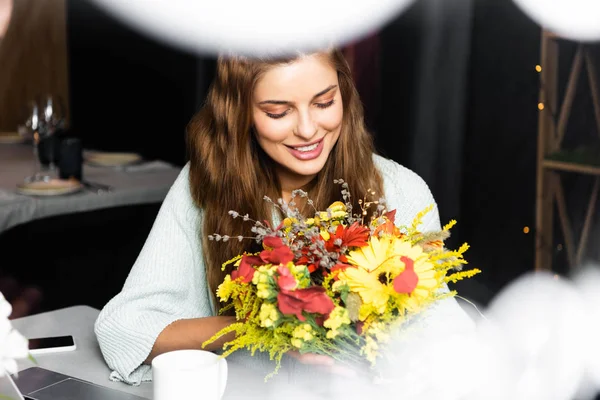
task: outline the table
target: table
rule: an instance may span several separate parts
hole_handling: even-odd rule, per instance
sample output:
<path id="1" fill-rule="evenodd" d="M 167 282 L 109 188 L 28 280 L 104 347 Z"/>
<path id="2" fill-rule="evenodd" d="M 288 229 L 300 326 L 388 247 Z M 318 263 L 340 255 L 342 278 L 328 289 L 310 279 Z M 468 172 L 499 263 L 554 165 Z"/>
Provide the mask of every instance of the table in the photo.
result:
<path id="1" fill-rule="evenodd" d="M 26 337 L 37 337 L 67 335 L 74 335 L 77 347 L 75 351 L 42 355 L 36 356 L 37 366 L 88 381 L 99 385 L 134 394 L 141 397 L 152 398 L 152 384 L 144 381 L 139 387 L 132 386 L 119 382 L 113 382 L 108 379 L 110 371 L 103 359 L 93 329 L 94 323 L 100 311 L 88 306 L 74 306 L 57 310 L 29 316 L 13 320 L 13 327 Z M 264 376 L 252 371 L 245 366 L 237 364 L 228 360 L 228 380 L 226 392 L 223 400 L 283 398 L 304 399 L 309 398 L 313 399 L 326 398 L 331 400 L 331 396 L 321 396 L 308 388 L 302 389 L 293 384 L 282 374 L 266 384 L 262 381 Z M 19 360 L 18 365 L 20 371 L 35 365 L 30 360 Z"/>
<path id="2" fill-rule="evenodd" d="M 73 213 L 129 205 L 161 203 L 180 171 L 180 168 L 160 161 L 143 163 L 123 170 L 83 165 L 83 175 L 86 180 L 111 186 L 115 189 L 109 193 L 99 194 L 86 190 L 70 195 L 42 198 L 20 195 L 15 192 L 16 185 L 33 172 L 34 158 L 31 144 L 0 144 L 0 233 L 13 227 L 34 220 L 69 213 Z"/>
<path id="3" fill-rule="evenodd" d="M 99 313 L 97 309 L 87 306 L 74 306 L 54 311 L 42 313 L 13 320 L 13 327 L 26 337 L 35 337 L 73 335 L 76 341 L 77 349 L 71 352 L 58 353 L 36 356 L 38 366 L 74 377 L 119 390 L 135 394 L 139 396 L 151 398 L 152 392 L 151 384 L 144 383 L 138 387 L 129 386 L 122 383 L 109 381 L 108 377 L 110 372 L 103 360 L 93 329 L 94 323 Z M 36 365 L 28 360 L 19 360 L 19 371 Z"/>

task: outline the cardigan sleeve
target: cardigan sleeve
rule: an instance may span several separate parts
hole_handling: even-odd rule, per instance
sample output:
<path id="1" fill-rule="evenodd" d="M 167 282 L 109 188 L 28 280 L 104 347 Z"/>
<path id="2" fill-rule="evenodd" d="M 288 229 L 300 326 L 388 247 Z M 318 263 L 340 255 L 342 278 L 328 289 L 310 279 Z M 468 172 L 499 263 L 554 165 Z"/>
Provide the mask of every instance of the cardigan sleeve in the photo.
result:
<path id="1" fill-rule="evenodd" d="M 410 225 L 417 214 L 430 206 L 434 206 L 432 210 L 423 217 L 422 224 L 419 228 L 421 232 L 433 231 L 441 229 L 438 207 L 436 202 L 427 184 L 419 175 L 407 168 L 391 160 L 378 156 L 374 156 L 374 162 L 382 177 L 384 185 L 384 194 L 387 204 L 387 210 L 396 210 L 396 225 L 403 226 Z"/>
<path id="2" fill-rule="evenodd" d="M 112 372 L 110 378 L 135 385 L 151 379 L 151 366 L 142 364 L 149 354 L 158 336 L 166 326 L 177 320 L 210 316 L 214 313 L 207 287 L 201 247 L 201 211 L 194 205 L 189 188 L 189 165 L 186 165 L 172 186 L 162 205 L 149 235 L 120 292 L 104 306 L 95 324 L 95 332 L 104 358 Z"/>

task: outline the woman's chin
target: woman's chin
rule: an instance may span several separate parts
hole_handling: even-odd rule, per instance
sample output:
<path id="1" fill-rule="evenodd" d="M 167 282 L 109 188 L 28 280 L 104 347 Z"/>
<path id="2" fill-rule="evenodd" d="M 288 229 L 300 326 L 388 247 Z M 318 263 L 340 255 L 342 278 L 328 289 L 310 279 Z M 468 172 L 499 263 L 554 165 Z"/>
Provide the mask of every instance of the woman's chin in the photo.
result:
<path id="1" fill-rule="evenodd" d="M 290 172 L 298 176 L 311 177 L 311 178 L 317 175 L 323 168 L 327 159 L 326 157 L 322 160 L 320 156 L 319 158 L 308 161 L 296 161 L 288 168 Z"/>

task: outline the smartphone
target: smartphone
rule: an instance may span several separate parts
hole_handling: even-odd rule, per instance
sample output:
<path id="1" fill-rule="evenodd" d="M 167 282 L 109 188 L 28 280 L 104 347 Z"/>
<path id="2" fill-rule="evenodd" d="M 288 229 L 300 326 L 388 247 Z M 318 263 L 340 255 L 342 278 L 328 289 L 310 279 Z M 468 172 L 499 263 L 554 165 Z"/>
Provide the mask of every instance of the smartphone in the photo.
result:
<path id="1" fill-rule="evenodd" d="M 76 345 L 73 336 L 69 335 L 64 336 L 46 337 L 32 338 L 28 339 L 29 341 L 29 351 L 31 355 L 46 354 L 51 353 L 68 351 L 72 351 L 76 349 Z"/>

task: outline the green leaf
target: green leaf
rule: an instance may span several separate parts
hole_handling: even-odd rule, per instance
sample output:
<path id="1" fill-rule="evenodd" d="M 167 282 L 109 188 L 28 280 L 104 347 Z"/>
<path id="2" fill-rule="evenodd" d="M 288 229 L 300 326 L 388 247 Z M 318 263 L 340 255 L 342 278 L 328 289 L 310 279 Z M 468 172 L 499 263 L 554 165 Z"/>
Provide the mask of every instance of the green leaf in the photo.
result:
<path id="1" fill-rule="evenodd" d="M 340 297 L 344 303 L 345 305 L 347 298 L 347 297 L 350 291 L 350 289 L 348 285 L 344 285 L 337 288 L 336 288 L 340 293 Z"/>

